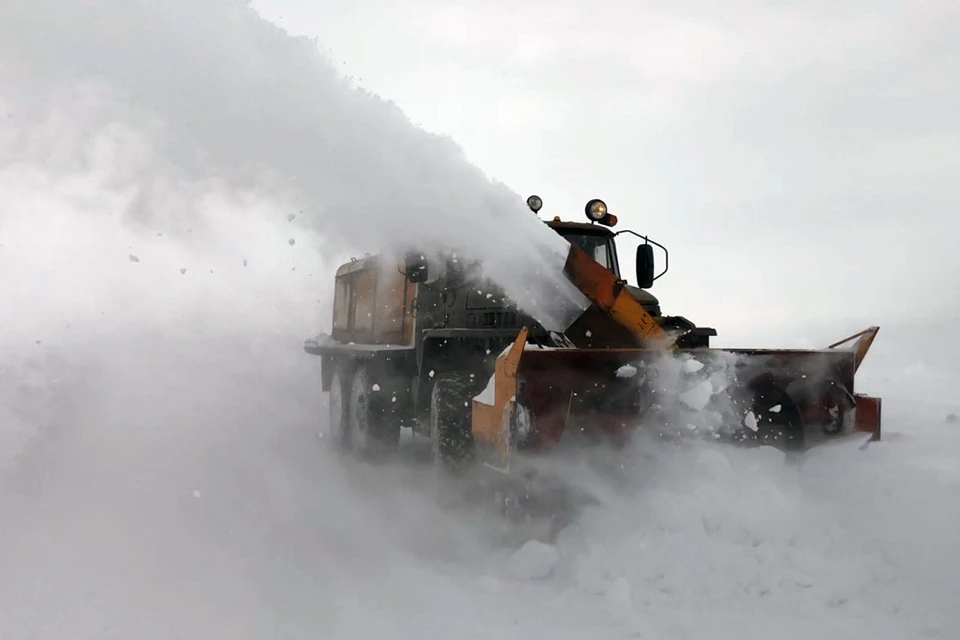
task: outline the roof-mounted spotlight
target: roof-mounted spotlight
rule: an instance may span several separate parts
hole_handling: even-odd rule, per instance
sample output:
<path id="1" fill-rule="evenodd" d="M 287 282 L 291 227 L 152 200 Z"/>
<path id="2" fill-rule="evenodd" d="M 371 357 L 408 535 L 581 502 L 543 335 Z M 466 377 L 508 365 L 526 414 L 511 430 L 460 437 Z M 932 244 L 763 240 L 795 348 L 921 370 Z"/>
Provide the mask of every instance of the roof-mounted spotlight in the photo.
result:
<path id="1" fill-rule="evenodd" d="M 530 195 L 526 201 L 527 205 L 534 213 L 538 213 L 541 208 L 543 204 L 542 200 L 539 196 L 535 195 Z"/>
<path id="2" fill-rule="evenodd" d="M 586 204 L 585 211 L 587 218 L 594 223 L 598 222 L 603 225 L 612 227 L 617 224 L 617 217 L 609 213 L 605 202 L 599 199 L 592 199 Z"/>
<path id="3" fill-rule="evenodd" d="M 599 222 L 607 213 L 607 206 L 601 199 L 592 199 L 586 204 L 585 211 L 587 218 L 592 222 Z"/>

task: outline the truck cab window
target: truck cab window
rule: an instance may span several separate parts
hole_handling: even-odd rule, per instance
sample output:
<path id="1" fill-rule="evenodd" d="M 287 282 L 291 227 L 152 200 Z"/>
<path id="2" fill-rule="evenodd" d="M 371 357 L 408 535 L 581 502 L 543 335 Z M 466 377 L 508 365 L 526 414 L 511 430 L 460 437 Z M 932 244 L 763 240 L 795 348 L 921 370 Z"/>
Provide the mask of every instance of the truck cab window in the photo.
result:
<path id="1" fill-rule="evenodd" d="M 594 234 L 572 233 L 563 233 L 563 237 L 571 243 L 584 251 L 599 263 L 615 273 L 619 272 L 614 261 L 610 246 L 610 238 L 600 235 Z"/>

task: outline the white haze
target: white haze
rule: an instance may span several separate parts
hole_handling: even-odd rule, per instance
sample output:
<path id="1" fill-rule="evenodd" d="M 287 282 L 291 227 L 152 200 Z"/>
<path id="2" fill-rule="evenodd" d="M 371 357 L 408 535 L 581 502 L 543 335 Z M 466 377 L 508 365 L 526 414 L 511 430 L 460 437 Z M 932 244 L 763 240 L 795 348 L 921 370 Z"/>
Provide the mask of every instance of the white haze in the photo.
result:
<path id="1" fill-rule="evenodd" d="M 377 108 L 314 119 L 295 89 L 272 94 L 271 109 L 244 121 L 263 78 L 336 86 L 335 76 L 291 64 L 292 42 L 235 3 L 195 2 L 75 4 L 6 2 L 0 8 L 0 95 L 7 117 L 0 140 L 0 406 L 0 638 L 551 638 L 624 637 L 735 639 L 834 637 L 884 639 L 957 637 L 957 490 L 960 432 L 943 418 L 960 410 L 954 396 L 960 378 L 949 363 L 923 361 L 905 349 L 917 340 L 883 332 L 864 367 L 862 390 L 885 395 L 886 440 L 863 451 L 837 446 L 794 465 L 773 451 L 738 451 L 705 445 L 682 448 L 644 440 L 618 458 L 607 478 L 571 465 L 572 479 L 604 500 L 535 561 L 555 563 L 545 580 L 521 580 L 524 566 L 482 521 L 434 504 L 434 485 L 415 445 L 400 463 L 377 468 L 340 464 L 314 440 L 326 410 L 316 359 L 301 352 L 302 340 L 329 320 L 330 269 L 361 243 L 417 234 L 412 222 L 436 213 L 429 205 L 357 224 L 311 210 L 304 200 L 329 207 L 358 192 L 369 202 L 390 193 L 410 193 L 405 171 L 360 172 L 367 161 L 383 168 L 386 161 L 361 143 L 375 127 L 426 169 L 420 184 L 433 188 L 454 170 L 423 149 L 437 143 Z M 279 141 L 255 125 L 302 123 L 288 159 Z M 189 100 L 212 107 L 215 90 L 227 111 L 184 112 Z M 541 237 L 533 216 L 514 203 L 511 215 Z M 498 199 L 496 188 L 477 176 L 474 194 Z M 262 168 L 244 169 L 244 147 Z M 953 330 L 947 326 L 923 345 L 937 344 Z M 184 93 L 177 74 L 196 79 Z M 340 143 L 330 148 L 306 143 L 321 139 Z M 339 182 L 317 174 L 337 169 Z M 483 246 L 484 229 L 469 227 Z"/>
<path id="2" fill-rule="evenodd" d="M 74 171 L 90 162 L 90 153 L 109 153 L 120 166 L 109 174 L 112 186 L 137 193 L 119 214 L 137 223 L 179 231 L 172 223 L 192 216 L 202 223 L 204 213 L 179 200 L 183 188 L 201 192 L 206 181 L 215 181 L 232 190 L 247 189 L 279 198 L 315 232 L 321 234 L 330 259 L 369 252 L 430 248 L 439 244 L 468 252 L 484 262 L 488 273 L 548 328 L 563 329 L 587 303 L 560 274 L 566 245 L 527 209 L 521 197 L 484 176 L 451 140 L 418 130 L 397 107 L 342 78 L 309 39 L 289 37 L 239 0 L 152 3 L 108 1 L 82 5 L 58 0 L 41 5 L 17 0 L 2 7 L 0 26 L 0 69 L 6 82 L 8 159 L 43 160 L 51 170 Z M 56 152 L 18 138 L 46 119 L 51 102 L 69 112 L 68 121 L 55 124 Z M 90 135 L 124 135 L 113 149 L 90 150 Z M 79 132 L 71 129 L 78 116 L 84 126 Z"/>

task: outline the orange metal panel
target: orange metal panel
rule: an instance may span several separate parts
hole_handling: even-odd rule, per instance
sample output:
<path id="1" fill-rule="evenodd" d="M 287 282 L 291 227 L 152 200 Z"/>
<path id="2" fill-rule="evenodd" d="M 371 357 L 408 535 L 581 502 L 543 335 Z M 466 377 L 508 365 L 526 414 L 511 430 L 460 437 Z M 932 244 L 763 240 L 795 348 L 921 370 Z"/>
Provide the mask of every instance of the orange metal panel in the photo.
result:
<path id="1" fill-rule="evenodd" d="M 602 265 L 593 259 L 584 251 L 578 247 L 571 245 L 564 267 L 564 274 L 586 297 L 603 310 L 609 310 L 613 307 L 616 297 L 616 276 Z"/>
<path id="2" fill-rule="evenodd" d="M 360 337 L 372 338 L 374 322 L 375 303 L 377 280 L 375 269 L 364 269 L 354 274 L 354 332 Z"/>
<path id="3" fill-rule="evenodd" d="M 477 441 L 491 446 L 500 455 L 502 464 L 507 465 L 509 453 L 509 427 L 517 388 L 516 373 L 523 354 L 528 332 L 528 328 L 523 328 L 505 355 L 496 360 L 494 376 L 494 405 L 488 405 L 476 400 L 472 401 L 472 432 Z"/>
<path id="4" fill-rule="evenodd" d="M 616 276 L 578 247 L 571 245 L 564 268 L 565 276 L 596 306 L 610 315 L 640 340 L 658 347 L 670 347 L 670 341 L 664 330 L 646 310 L 639 301 L 626 290 L 623 282 L 617 280 Z"/>
<path id="5" fill-rule="evenodd" d="M 374 341 L 381 344 L 403 344 L 405 330 L 404 323 L 407 310 L 405 304 L 404 295 L 407 285 L 405 277 L 397 269 L 392 262 L 377 268 L 376 274 L 378 278 L 376 292 L 374 318 Z"/>
<path id="6" fill-rule="evenodd" d="M 350 278 L 346 277 L 336 277 L 335 284 L 333 318 L 332 327 L 334 335 L 337 335 L 348 330 L 352 288 Z"/>
<path id="7" fill-rule="evenodd" d="M 408 282 L 398 267 L 402 266 L 381 256 L 369 256 L 342 265 L 335 280 L 335 290 L 333 310 L 333 335 L 337 340 L 371 344 L 396 345 L 410 345 L 414 342 L 415 316 L 413 310 L 413 302 L 417 294 L 417 284 Z"/>
<path id="8" fill-rule="evenodd" d="M 873 326 L 828 346 L 829 349 L 834 349 L 857 339 L 853 349 L 855 356 L 855 362 L 854 371 L 858 370 L 862 362 L 873 343 L 879 331 L 879 326 Z"/>
<path id="9" fill-rule="evenodd" d="M 856 418 L 855 427 L 857 431 L 869 432 L 874 434 L 873 440 L 879 440 L 881 437 L 881 424 L 882 402 L 881 398 L 863 395 L 859 394 L 855 394 L 856 406 Z"/>

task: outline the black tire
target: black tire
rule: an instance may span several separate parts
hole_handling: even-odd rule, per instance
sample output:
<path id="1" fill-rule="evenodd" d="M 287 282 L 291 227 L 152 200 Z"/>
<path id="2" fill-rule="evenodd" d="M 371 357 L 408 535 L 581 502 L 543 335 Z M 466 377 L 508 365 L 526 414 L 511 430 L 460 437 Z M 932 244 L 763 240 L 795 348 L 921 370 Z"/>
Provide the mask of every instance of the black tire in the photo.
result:
<path id="1" fill-rule="evenodd" d="M 325 440 L 327 444 L 335 450 L 341 452 L 347 449 L 349 442 L 348 419 L 349 397 L 348 376 L 346 371 L 339 366 L 333 374 L 328 399 L 328 418 L 326 429 L 321 430 L 320 437 Z"/>
<path id="2" fill-rule="evenodd" d="M 364 459 L 380 459 L 394 452 L 399 445 L 400 425 L 387 410 L 387 405 L 390 401 L 373 380 L 371 373 L 362 366 L 353 375 L 350 391 L 347 425 L 348 444 L 354 455 Z"/>
<path id="3" fill-rule="evenodd" d="M 477 378 L 468 374 L 457 373 L 440 375 L 432 388 L 430 409 L 431 429 L 431 448 L 433 464 L 440 470 L 454 473 L 464 471 L 475 458 L 474 443 L 471 429 L 472 407 L 472 399 L 478 392 Z"/>

